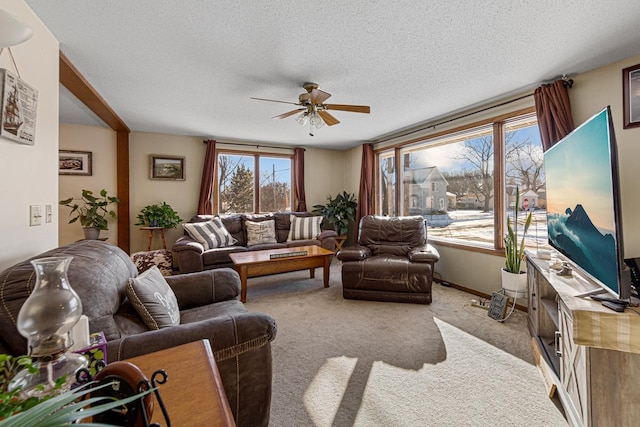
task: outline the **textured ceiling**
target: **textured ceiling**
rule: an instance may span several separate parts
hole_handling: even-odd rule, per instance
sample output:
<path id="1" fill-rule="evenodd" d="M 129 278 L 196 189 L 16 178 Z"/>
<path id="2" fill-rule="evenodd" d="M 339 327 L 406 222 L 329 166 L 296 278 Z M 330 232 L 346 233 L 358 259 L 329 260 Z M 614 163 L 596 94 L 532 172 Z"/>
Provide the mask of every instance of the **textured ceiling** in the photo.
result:
<path id="1" fill-rule="evenodd" d="M 62 51 L 132 130 L 198 136 L 209 138 L 344 149 L 500 96 L 517 93 L 558 77 L 582 72 L 640 53 L 640 9 L 636 0 L 520 0 L 467 1 L 463 0 L 418 1 L 362 0 L 332 1 L 274 0 L 269 1 L 157 0 L 25 0 L 60 42 Z M 332 95 L 327 103 L 371 105 L 371 115 L 338 111 L 333 113 L 342 123 L 315 131 L 314 138 L 291 117 L 283 120 L 269 120 L 295 106 L 251 100 L 250 96 L 296 102 L 304 82 L 315 82 Z M 61 123 L 95 124 L 100 120 L 86 111 L 65 91 L 61 91 Z"/>

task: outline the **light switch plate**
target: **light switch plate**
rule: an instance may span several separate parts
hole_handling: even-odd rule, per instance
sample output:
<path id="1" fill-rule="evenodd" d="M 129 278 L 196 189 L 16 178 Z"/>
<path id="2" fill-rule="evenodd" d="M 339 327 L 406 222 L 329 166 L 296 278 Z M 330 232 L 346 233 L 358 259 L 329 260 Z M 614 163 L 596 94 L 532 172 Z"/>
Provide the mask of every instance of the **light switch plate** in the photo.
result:
<path id="1" fill-rule="evenodd" d="M 37 226 L 41 225 L 42 221 L 41 205 L 31 205 L 30 208 L 30 226 Z"/>
<path id="2" fill-rule="evenodd" d="M 45 206 L 45 221 L 46 223 L 50 223 L 52 220 L 52 205 L 48 204 L 46 205 Z"/>

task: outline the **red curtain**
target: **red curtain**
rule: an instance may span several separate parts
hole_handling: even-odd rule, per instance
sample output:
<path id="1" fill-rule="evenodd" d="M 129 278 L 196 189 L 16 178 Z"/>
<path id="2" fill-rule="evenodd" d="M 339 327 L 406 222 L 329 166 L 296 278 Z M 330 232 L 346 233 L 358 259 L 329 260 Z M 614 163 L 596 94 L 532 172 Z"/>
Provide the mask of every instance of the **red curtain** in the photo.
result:
<path id="1" fill-rule="evenodd" d="M 295 199 L 297 202 L 294 211 L 301 212 L 307 212 L 305 191 L 304 174 L 304 148 L 297 147 L 294 151 L 293 163 L 295 192 Z"/>
<path id="2" fill-rule="evenodd" d="M 355 239 L 357 242 L 360 219 L 365 216 L 373 213 L 372 196 L 373 198 L 373 169 L 374 165 L 373 146 L 372 144 L 363 144 L 362 157 L 361 174 L 356 218 Z"/>
<path id="3" fill-rule="evenodd" d="M 216 156 L 216 143 L 213 139 L 204 141 L 207 145 L 203 170 L 200 192 L 197 214 L 201 215 L 212 215 L 212 202 L 214 179 Z"/>
<path id="4" fill-rule="evenodd" d="M 570 81 L 558 80 L 553 83 L 541 86 L 534 91 L 534 95 L 538 125 L 540 130 L 543 147 L 545 151 L 571 132 L 575 128 L 572 116 L 568 90 L 571 84 Z"/>

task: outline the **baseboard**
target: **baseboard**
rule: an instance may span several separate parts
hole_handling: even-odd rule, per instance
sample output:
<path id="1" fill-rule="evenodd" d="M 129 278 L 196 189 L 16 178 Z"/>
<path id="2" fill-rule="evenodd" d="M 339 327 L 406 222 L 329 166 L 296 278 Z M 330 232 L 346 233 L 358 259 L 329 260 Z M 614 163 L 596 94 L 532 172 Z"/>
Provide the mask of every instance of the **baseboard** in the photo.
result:
<path id="1" fill-rule="evenodd" d="M 477 290 L 468 288 L 461 285 L 456 284 L 449 281 L 438 278 L 433 278 L 433 281 L 442 285 L 450 287 L 459 290 L 472 294 L 485 299 L 491 299 L 491 295 L 485 293 Z M 528 308 L 526 306 L 516 303 L 516 309 L 517 309 L 523 312 L 528 312 Z"/>

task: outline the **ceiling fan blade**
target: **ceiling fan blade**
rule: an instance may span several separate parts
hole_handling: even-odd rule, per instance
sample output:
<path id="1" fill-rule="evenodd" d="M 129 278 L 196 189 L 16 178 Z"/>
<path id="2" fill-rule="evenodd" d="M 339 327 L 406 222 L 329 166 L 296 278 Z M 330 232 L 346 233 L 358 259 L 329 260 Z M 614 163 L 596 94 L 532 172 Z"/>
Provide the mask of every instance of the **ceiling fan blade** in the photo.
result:
<path id="1" fill-rule="evenodd" d="M 341 122 L 329 113 L 323 110 L 319 110 L 317 111 L 320 116 L 328 126 L 332 126 L 340 123 Z"/>
<path id="2" fill-rule="evenodd" d="M 314 104 L 321 104 L 332 95 L 328 93 L 318 89 L 313 89 L 310 94 L 310 101 Z"/>
<path id="3" fill-rule="evenodd" d="M 272 102 L 282 103 L 295 105 L 299 105 L 301 104 L 297 103 L 285 101 L 276 100 L 260 98 L 252 97 L 250 99 L 265 101 Z"/>
<path id="4" fill-rule="evenodd" d="M 307 110 L 305 108 L 301 108 L 299 109 L 293 110 L 283 114 L 272 117 L 272 119 L 283 119 L 296 114 L 299 112 Z"/>
<path id="5" fill-rule="evenodd" d="M 337 110 L 353 112 L 363 113 L 370 114 L 370 106 L 360 105 L 356 105 L 334 104 L 325 104 L 325 108 L 332 110 Z"/>

